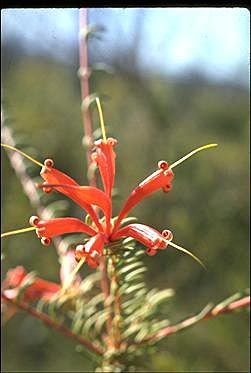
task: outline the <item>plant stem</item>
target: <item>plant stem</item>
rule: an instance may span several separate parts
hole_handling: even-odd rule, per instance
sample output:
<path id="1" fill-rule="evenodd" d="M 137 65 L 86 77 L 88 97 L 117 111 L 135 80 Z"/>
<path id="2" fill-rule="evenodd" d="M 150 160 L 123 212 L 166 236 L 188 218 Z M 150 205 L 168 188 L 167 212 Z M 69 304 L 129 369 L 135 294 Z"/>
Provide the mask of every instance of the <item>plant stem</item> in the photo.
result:
<path id="1" fill-rule="evenodd" d="M 88 50 L 87 39 L 88 35 L 87 31 L 88 25 L 88 13 L 86 8 L 81 8 L 79 15 L 79 25 L 80 29 L 79 42 L 79 52 L 80 70 L 79 68 L 81 90 L 82 104 L 88 98 L 90 93 L 89 88 L 89 81 L 88 58 Z M 88 105 L 82 105 L 82 116 L 85 138 L 87 146 L 87 163 L 89 167 L 91 163 L 91 151 L 93 144 L 93 130 L 91 113 Z M 90 185 L 96 186 L 95 174 L 90 179 Z"/>
<path id="2" fill-rule="evenodd" d="M 78 335 L 74 333 L 64 325 L 56 323 L 55 321 L 51 319 L 45 314 L 36 310 L 29 305 L 23 301 L 18 301 L 17 303 L 14 299 L 9 299 L 6 295 L 2 294 L 1 296 L 3 299 L 5 301 L 12 304 L 20 309 L 25 311 L 31 315 L 32 316 L 40 320 L 50 327 L 67 336 L 73 338 L 79 343 L 83 345 L 93 352 L 99 355 L 103 355 L 103 351 L 101 348 L 94 345 L 89 341 L 81 336 Z"/>
<path id="3" fill-rule="evenodd" d="M 104 295 L 104 308 L 107 310 L 109 315 L 106 322 L 107 335 L 108 337 L 112 329 L 112 317 L 109 297 L 110 299 L 110 283 L 107 272 L 107 264 L 105 258 L 102 257 L 100 261 L 100 265 L 99 266 L 101 274 L 102 274 L 101 281 L 100 285 Z"/>
<path id="4" fill-rule="evenodd" d="M 135 345 L 140 345 L 144 343 L 161 339 L 193 325 L 202 320 L 206 320 L 210 318 L 218 316 L 225 313 L 229 313 L 235 310 L 240 308 L 247 307 L 250 303 L 250 295 L 240 299 L 229 304 L 224 307 L 215 306 L 214 308 L 205 313 L 200 317 L 201 313 L 186 319 L 178 324 L 164 328 L 157 332 L 144 338 L 141 342 L 132 344 Z"/>
<path id="5" fill-rule="evenodd" d="M 113 343 L 115 350 L 119 350 L 121 343 L 120 321 L 121 317 L 121 302 L 120 295 L 119 280 L 116 268 L 116 257 L 112 254 L 110 265 L 111 263 L 111 284 L 112 294 L 114 297 L 114 301 L 113 305 L 114 309 L 113 328 Z"/>
<path id="6" fill-rule="evenodd" d="M 80 33 L 79 44 L 80 74 L 81 93 L 82 103 L 87 99 L 90 93 L 89 87 L 88 58 L 87 32 L 88 28 L 88 11 L 85 7 L 80 9 L 79 18 Z M 87 145 L 87 161 L 89 167 L 91 163 L 91 151 L 93 144 L 93 128 L 91 114 L 88 105 L 82 105 L 82 116 L 84 132 Z M 110 293 L 110 283 L 107 274 L 107 267 L 106 260 L 103 256 L 100 259 L 100 264 L 99 268 L 101 272 L 101 284 L 100 282 L 101 289 L 104 295 L 104 307 L 109 310 L 109 306 L 108 302 Z M 106 324 L 107 331 L 107 335 L 109 335 L 112 325 L 112 318 L 110 312 Z M 91 186 L 97 186 L 96 179 L 95 175 L 93 174 L 89 181 Z"/>

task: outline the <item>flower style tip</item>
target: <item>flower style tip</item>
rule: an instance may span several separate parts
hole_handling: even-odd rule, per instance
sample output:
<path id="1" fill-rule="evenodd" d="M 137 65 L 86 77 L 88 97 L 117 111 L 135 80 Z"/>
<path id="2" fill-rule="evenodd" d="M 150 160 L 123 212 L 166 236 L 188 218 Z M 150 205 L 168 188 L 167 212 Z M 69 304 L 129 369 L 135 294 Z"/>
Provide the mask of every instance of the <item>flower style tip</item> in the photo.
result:
<path id="1" fill-rule="evenodd" d="M 166 229 L 162 231 L 162 235 L 166 240 L 171 241 L 173 239 L 173 235 L 171 231 Z"/>
<path id="2" fill-rule="evenodd" d="M 54 166 L 54 161 L 51 159 L 46 159 L 44 162 L 44 166 L 48 169 L 52 169 Z"/>

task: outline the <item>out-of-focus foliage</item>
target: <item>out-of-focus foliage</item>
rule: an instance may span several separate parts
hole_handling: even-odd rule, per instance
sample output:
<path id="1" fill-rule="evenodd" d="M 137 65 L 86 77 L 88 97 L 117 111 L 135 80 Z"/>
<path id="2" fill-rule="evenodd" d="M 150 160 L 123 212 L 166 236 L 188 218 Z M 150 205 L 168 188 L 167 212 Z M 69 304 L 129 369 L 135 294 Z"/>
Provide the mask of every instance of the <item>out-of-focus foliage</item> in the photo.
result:
<path id="1" fill-rule="evenodd" d="M 105 118 L 109 134 L 118 139 L 116 186 L 119 192 L 115 204 L 115 215 L 130 191 L 147 175 L 154 171 L 158 160 L 163 159 L 172 162 L 198 146 L 212 142 L 218 143 L 220 147 L 203 152 L 174 169 L 173 190 L 167 195 L 158 192 L 135 208 L 135 213 L 141 222 L 154 226 L 160 230 L 167 228 L 173 231 L 175 242 L 190 249 L 203 260 L 208 268 L 206 272 L 188 257 L 176 252 L 171 248 L 152 258 L 145 256 L 144 261 L 148 268 L 147 277 L 149 287 L 174 288 L 177 295 L 169 302 L 170 308 L 167 318 L 174 323 L 200 310 L 210 301 L 217 302 L 248 286 L 249 256 L 248 242 L 249 150 L 249 99 L 247 91 L 228 86 L 216 86 L 193 76 L 189 79 L 174 81 L 158 76 L 141 77 L 118 70 L 113 76 L 98 72 L 92 76 L 91 85 L 97 93 L 107 95 L 109 100 L 103 101 Z M 83 131 L 81 122 L 79 81 L 74 70 L 42 58 L 22 58 L 17 64 L 10 65 L 3 80 L 4 107 L 8 123 L 20 136 L 20 142 L 28 143 L 40 151 L 40 161 L 49 157 L 55 160 L 56 167 L 70 174 L 82 184 L 87 183 L 85 150 L 82 144 Z M 160 351 L 152 356 L 147 370 L 170 371 L 246 371 L 248 367 L 248 314 L 243 313 L 222 316 L 205 322 L 162 341 Z M 92 365 L 82 354 L 75 351 L 76 343 L 49 330 L 37 321 L 20 313 L 4 327 L 3 340 L 4 371 L 75 371 L 92 369 Z M 56 254 L 52 247 L 43 248 L 32 232 L 3 240 L 3 247 L 6 257 L 3 266 L 4 271 L 18 264 L 24 265 L 29 271 L 36 269 L 41 277 L 57 281 L 59 267 Z M 30 216 L 35 214 L 3 152 L 2 160 L 3 210 L 3 231 L 25 226 Z M 93 111 L 94 127 L 99 126 L 95 107 Z M 72 204 L 72 214 L 80 217 L 80 211 Z"/>

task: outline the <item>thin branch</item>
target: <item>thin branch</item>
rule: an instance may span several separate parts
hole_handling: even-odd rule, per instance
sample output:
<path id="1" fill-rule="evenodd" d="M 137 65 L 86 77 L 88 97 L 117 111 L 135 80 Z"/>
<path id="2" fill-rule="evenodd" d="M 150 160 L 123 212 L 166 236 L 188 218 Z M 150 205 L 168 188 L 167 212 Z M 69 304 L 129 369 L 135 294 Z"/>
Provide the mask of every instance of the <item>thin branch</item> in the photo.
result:
<path id="1" fill-rule="evenodd" d="M 249 305 L 250 305 L 250 296 L 245 296 L 247 297 L 242 298 L 231 303 L 224 307 L 219 307 L 218 305 L 211 310 L 207 315 L 205 315 L 204 319 L 206 319 L 220 315 L 224 313 L 228 313 L 234 311 L 234 310 L 239 308 L 246 307 Z"/>
<path id="2" fill-rule="evenodd" d="M 112 269 L 111 287 L 113 290 L 114 302 L 113 306 L 114 306 L 113 331 L 114 345 L 114 347 L 119 350 L 121 343 L 121 334 L 120 330 L 121 316 L 121 301 L 120 294 L 119 279 L 118 274 L 116 270 L 116 267 L 115 256 L 112 255 L 110 262 L 111 268 Z"/>
<path id="3" fill-rule="evenodd" d="M 101 274 L 101 284 L 100 282 L 101 289 L 104 295 L 104 306 L 107 311 L 108 311 L 108 315 L 109 315 L 106 322 L 107 335 L 111 334 L 112 328 L 112 316 L 110 310 L 110 299 L 109 301 L 110 293 L 110 283 L 107 272 L 107 266 L 106 262 L 105 257 L 101 257 L 100 259 L 100 263 L 99 267 Z"/>
<path id="4" fill-rule="evenodd" d="M 206 320 L 213 317 L 216 317 L 222 314 L 232 312 L 237 309 L 241 308 L 246 307 L 250 304 L 250 296 L 245 296 L 247 297 L 242 298 L 231 303 L 223 307 L 220 305 L 218 305 L 213 308 L 209 306 L 207 307 L 198 314 L 187 319 L 175 325 L 166 327 L 155 333 L 146 337 L 138 343 L 134 343 L 134 345 L 140 345 L 144 343 L 161 339 L 193 325 L 202 320 Z"/>
<path id="5" fill-rule="evenodd" d="M 18 301 L 17 303 L 14 299 L 9 299 L 6 295 L 2 294 L 1 296 L 3 300 L 11 304 L 28 313 L 32 316 L 40 320 L 47 325 L 52 328 L 63 334 L 76 340 L 77 342 L 86 347 L 90 350 L 99 355 L 103 355 L 103 351 L 101 348 L 94 345 L 89 341 L 81 336 L 78 335 L 74 333 L 64 325 L 62 324 L 57 323 L 53 320 L 51 319 L 45 314 L 36 310 L 29 305 L 23 301 Z"/>

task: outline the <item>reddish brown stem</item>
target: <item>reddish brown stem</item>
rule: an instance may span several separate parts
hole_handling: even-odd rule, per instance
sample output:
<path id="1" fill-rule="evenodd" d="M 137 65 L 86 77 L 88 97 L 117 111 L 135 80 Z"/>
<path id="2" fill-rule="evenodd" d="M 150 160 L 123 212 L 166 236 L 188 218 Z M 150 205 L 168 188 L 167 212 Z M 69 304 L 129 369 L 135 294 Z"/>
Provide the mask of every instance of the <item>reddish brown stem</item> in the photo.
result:
<path id="1" fill-rule="evenodd" d="M 205 316 L 203 319 L 206 319 L 217 316 L 221 314 L 231 312 L 236 309 L 248 306 L 250 303 L 250 296 L 247 296 L 231 303 L 225 307 L 224 308 L 220 308 L 217 306 L 206 315 Z"/>
<path id="2" fill-rule="evenodd" d="M 82 337 L 74 333 L 64 325 L 56 323 L 55 321 L 51 319 L 45 314 L 41 312 L 40 312 L 33 308 L 28 304 L 23 301 L 18 301 L 17 303 L 14 299 L 9 299 L 6 295 L 2 294 L 1 296 L 3 300 L 7 302 L 12 304 L 22 310 L 27 312 L 28 313 L 32 316 L 40 320 L 50 327 L 65 335 L 74 339 L 79 343 L 83 345 L 93 352 L 99 355 L 103 355 L 103 351 L 101 348 L 94 345 L 89 341 Z"/>
<path id="3" fill-rule="evenodd" d="M 80 11 L 79 23 L 80 27 L 79 50 L 80 68 L 80 78 L 81 90 L 82 104 L 86 98 L 87 99 L 90 93 L 89 86 L 88 54 L 87 36 L 88 22 L 88 10 L 85 8 L 81 8 Z M 87 145 L 87 157 L 88 167 L 91 163 L 91 151 L 93 144 L 93 132 L 92 119 L 90 111 L 88 105 L 82 105 L 82 115 L 84 131 L 86 141 Z M 107 274 L 106 262 L 105 258 L 101 257 L 100 260 L 100 270 L 102 275 L 101 280 L 101 288 L 103 292 L 105 301 L 104 302 L 105 307 L 107 307 L 107 301 L 110 294 L 110 285 L 109 280 Z M 111 328 L 112 322 L 111 315 L 109 315 L 106 325 L 107 325 L 107 334 L 109 335 Z M 97 186 L 95 175 L 93 174 L 89 181 L 91 186 Z"/>
<path id="4" fill-rule="evenodd" d="M 147 342 L 157 340 L 166 337 L 192 325 L 202 320 L 206 320 L 210 318 L 218 316 L 225 313 L 228 313 L 240 308 L 247 307 L 250 303 L 250 296 L 245 296 L 247 297 L 242 298 L 227 305 L 225 307 L 217 306 L 212 309 L 206 313 L 203 317 L 199 318 L 198 319 L 198 315 L 193 316 L 175 325 L 166 327 L 155 333 L 146 337 L 140 342 L 134 344 L 137 345 L 142 344 Z"/>
<path id="5" fill-rule="evenodd" d="M 80 29 L 79 44 L 79 51 L 80 68 L 79 70 L 81 91 L 82 103 L 83 104 L 87 98 L 88 99 L 90 93 L 89 90 L 89 81 L 88 58 L 87 32 L 88 20 L 88 14 L 86 8 L 80 9 L 79 25 Z M 92 120 L 90 111 L 88 105 L 82 105 L 82 117 L 86 142 L 87 146 L 87 163 L 89 167 L 91 163 L 91 151 L 93 144 L 93 135 Z M 95 175 L 90 179 L 90 185 L 95 186 L 96 184 Z"/>

